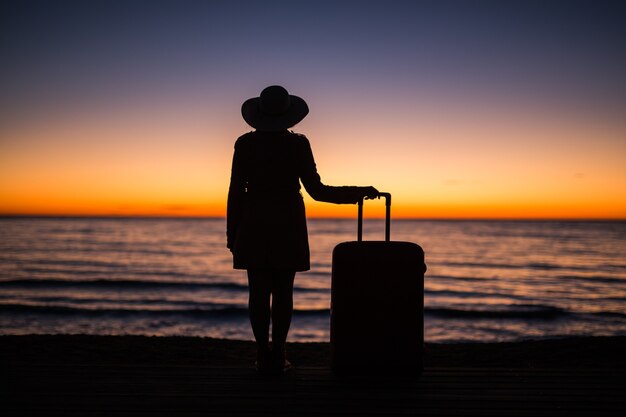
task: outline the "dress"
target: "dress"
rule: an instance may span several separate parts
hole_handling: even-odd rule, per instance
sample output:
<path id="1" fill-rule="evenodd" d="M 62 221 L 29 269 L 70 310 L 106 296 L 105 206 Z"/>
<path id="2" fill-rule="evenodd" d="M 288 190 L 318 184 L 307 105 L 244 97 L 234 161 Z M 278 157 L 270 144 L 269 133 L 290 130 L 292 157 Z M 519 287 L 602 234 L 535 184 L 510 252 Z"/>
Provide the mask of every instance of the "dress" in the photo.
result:
<path id="1" fill-rule="evenodd" d="M 300 191 L 300 180 L 310 196 L 316 200 L 341 204 L 355 204 L 362 195 L 361 188 L 352 186 L 335 187 L 322 184 L 315 163 L 308 139 L 303 135 L 284 130 L 274 132 L 254 131 L 243 135 L 236 141 L 228 196 L 227 219 L 227 245 L 233 253 L 233 268 L 238 269 L 260 269 L 269 268 L 305 271 L 310 269 L 310 256 L 304 203 Z"/>

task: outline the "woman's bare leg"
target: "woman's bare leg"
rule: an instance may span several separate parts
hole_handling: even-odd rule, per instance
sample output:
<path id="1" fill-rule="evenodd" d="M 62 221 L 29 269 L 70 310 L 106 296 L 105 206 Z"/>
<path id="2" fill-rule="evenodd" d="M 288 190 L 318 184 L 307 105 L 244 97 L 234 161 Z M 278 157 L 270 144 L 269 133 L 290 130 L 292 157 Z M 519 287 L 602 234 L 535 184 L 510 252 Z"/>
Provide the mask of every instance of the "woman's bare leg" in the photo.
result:
<path id="1" fill-rule="evenodd" d="M 269 330 L 271 314 L 270 302 L 270 298 L 272 287 L 272 276 L 265 270 L 248 270 L 249 296 L 249 304 L 248 302 L 250 322 L 259 352 L 260 353 L 267 351 L 269 343 Z"/>
<path id="2" fill-rule="evenodd" d="M 276 270 L 272 277 L 272 306 L 271 310 L 272 320 L 272 340 L 273 350 L 279 352 L 284 350 L 285 345 L 291 322 L 293 310 L 293 287 L 295 271 Z"/>

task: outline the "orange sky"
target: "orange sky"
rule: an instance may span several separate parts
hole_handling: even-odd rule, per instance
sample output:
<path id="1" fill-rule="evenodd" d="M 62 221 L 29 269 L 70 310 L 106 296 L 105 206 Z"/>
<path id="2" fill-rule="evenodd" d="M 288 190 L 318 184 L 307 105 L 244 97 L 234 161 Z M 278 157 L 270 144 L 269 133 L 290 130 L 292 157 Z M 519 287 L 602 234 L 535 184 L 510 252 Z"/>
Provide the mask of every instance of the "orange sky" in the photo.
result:
<path id="1" fill-rule="evenodd" d="M 599 120 L 551 113 L 549 117 L 536 109 L 484 105 L 479 111 L 458 103 L 445 105 L 445 118 L 441 105 L 405 102 L 403 111 L 375 114 L 373 109 L 325 105 L 310 99 L 311 115 L 295 129 L 310 138 L 323 182 L 332 185 L 373 185 L 394 195 L 393 217 L 422 218 L 626 218 L 626 170 L 622 160 L 626 152 L 626 128 Z M 208 118 L 202 107 L 125 108 L 91 111 L 83 117 L 58 117 L 3 129 L 0 145 L 0 214 L 224 216 L 233 140 L 249 129 L 239 117 L 236 96 L 231 109 L 225 108 Z M 313 202 L 306 195 L 309 217 L 354 217 L 356 207 Z M 383 214 L 383 204 L 369 203 L 366 214 L 379 217 Z"/>

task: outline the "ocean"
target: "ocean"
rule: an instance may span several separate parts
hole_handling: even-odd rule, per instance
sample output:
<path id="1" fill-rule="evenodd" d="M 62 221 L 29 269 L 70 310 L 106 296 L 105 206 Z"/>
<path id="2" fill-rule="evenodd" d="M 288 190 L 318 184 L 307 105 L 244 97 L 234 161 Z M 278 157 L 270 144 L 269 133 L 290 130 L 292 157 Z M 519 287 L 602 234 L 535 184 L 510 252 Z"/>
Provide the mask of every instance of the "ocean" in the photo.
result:
<path id="1" fill-rule="evenodd" d="M 219 219 L 78 218 L 0 218 L 0 334 L 68 334 L 205 336 L 253 340 L 247 317 L 247 280 L 245 271 L 233 270 L 231 254 L 225 247 L 225 220 Z M 428 269 L 425 279 L 425 340 L 429 342 L 490 342 L 573 336 L 626 335 L 626 222 L 528 221 L 445 221 L 401 220 L 392 221 L 391 240 L 418 242 L 425 250 Z M 289 341 L 329 341 L 331 254 L 335 244 L 356 239 L 356 220 L 308 220 L 312 270 L 297 274 L 294 292 L 295 311 Z M 384 221 L 365 220 L 364 238 L 382 240 Z"/>

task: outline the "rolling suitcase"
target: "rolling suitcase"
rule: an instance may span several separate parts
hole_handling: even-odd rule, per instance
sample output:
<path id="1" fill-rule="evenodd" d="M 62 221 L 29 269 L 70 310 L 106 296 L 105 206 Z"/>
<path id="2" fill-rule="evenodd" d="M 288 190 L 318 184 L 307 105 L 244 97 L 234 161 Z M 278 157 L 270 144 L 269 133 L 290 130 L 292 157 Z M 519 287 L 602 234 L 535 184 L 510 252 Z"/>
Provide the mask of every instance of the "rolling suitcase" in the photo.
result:
<path id="1" fill-rule="evenodd" d="M 390 241 L 390 216 L 391 196 L 388 192 L 379 194 L 386 199 L 385 241 L 362 241 L 363 199 L 358 204 L 358 241 L 340 243 L 334 248 L 332 258 L 331 306 L 331 325 L 330 329 L 332 369 L 336 372 L 357 373 L 420 373 L 423 366 L 423 287 L 425 267 L 423 249 L 415 243 Z"/>

